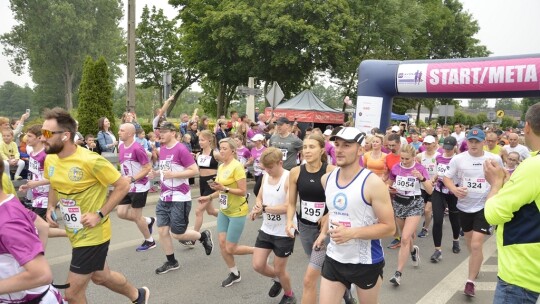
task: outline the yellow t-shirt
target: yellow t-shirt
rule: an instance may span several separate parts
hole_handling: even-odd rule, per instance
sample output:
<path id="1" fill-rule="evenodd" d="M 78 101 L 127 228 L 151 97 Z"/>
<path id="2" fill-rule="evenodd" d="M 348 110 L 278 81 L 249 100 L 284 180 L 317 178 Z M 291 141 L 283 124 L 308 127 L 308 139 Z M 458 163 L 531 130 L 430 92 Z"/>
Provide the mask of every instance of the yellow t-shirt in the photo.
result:
<path id="1" fill-rule="evenodd" d="M 83 227 L 80 222 L 82 215 L 86 213 L 95 213 L 103 206 L 107 198 L 108 186 L 118 180 L 121 176 L 112 164 L 100 155 L 78 146 L 76 152 L 68 157 L 60 159 L 56 154 L 50 155 L 45 159 L 44 177 L 50 181 L 50 191 L 55 191 L 60 202 L 61 211 L 66 227 L 66 231 L 73 248 L 85 246 L 93 246 L 105 243 L 111 238 L 111 225 L 108 215 L 94 228 Z"/>
<path id="2" fill-rule="evenodd" d="M 12 194 L 16 196 L 14 197 L 17 197 L 17 193 L 12 182 L 7 174 L 3 173 L 2 176 L 2 189 L 5 194 Z"/>
<path id="3" fill-rule="evenodd" d="M 500 155 L 502 147 L 503 146 L 497 145 L 496 145 L 494 149 L 490 150 L 488 146 L 486 145 L 484 145 L 483 148 L 484 151 L 487 151 L 494 154 L 499 155 Z"/>
<path id="4" fill-rule="evenodd" d="M 238 160 L 234 159 L 228 165 L 222 164 L 218 167 L 216 182 L 217 182 L 229 188 L 234 189 L 238 188 L 237 180 L 246 179 L 246 174 L 243 165 Z M 229 193 L 228 194 L 221 192 L 219 196 L 220 210 L 225 216 L 234 217 L 246 216 L 248 213 L 248 205 L 244 196 L 240 196 Z"/>

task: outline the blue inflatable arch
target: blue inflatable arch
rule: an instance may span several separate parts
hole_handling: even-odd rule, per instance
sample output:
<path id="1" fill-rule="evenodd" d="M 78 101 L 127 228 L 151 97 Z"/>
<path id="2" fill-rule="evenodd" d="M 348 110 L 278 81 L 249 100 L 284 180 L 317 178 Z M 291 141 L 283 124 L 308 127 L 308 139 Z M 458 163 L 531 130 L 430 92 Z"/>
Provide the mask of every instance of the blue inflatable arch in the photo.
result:
<path id="1" fill-rule="evenodd" d="M 383 60 L 367 60 L 360 63 L 358 70 L 358 80 L 357 103 L 355 117 L 355 127 L 367 133 L 375 127 L 385 130 L 390 124 L 393 97 L 438 98 L 501 98 L 534 97 L 540 96 L 540 54 L 512 56 L 458 59 L 397 61 Z"/>

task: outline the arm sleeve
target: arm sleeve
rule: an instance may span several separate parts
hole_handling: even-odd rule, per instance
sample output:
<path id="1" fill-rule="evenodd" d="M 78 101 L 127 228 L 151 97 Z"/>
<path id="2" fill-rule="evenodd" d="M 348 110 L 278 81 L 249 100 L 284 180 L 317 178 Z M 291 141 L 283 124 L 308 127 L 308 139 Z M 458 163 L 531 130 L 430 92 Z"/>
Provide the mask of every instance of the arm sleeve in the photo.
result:
<path id="1" fill-rule="evenodd" d="M 22 267 L 24 265 L 33 259 L 39 254 L 43 254 L 44 251 L 41 242 L 36 233 L 32 231 L 34 227 L 22 219 L 14 219 L 2 225 L 2 232 L 0 235 L 0 241 L 8 248 L 9 252 Z"/>

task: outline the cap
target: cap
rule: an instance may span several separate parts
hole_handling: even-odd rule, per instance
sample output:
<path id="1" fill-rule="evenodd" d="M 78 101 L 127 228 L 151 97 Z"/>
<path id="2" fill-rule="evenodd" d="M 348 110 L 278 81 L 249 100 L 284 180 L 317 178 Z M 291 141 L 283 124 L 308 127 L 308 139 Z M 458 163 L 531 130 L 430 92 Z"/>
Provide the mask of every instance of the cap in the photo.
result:
<path id="1" fill-rule="evenodd" d="M 332 130 L 330 129 L 328 129 L 324 131 L 323 135 L 328 136 L 332 134 Z"/>
<path id="2" fill-rule="evenodd" d="M 433 136 L 429 135 L 427 136 L 423 139 L 424 144 L 425 143 L 435 143 L 436 141 L 436 140 Z"/>
<path id="3" fill-rule="evenodd" d="M 335 130 L 331 133 L 333 134 L 330 138 L 330 140 L 334 140 L 337 138 L 339 138 L 348 142 L 356 142 L 362 145 L 366 135 L 366 134 L 353 127 L 339 127 L 334 129 Z"/>
<path id="4" fill-rule="evenodd" d="M 457 147 L 457 142 L 456 138 L 452 136 L 447 136 L 443 141 L 443 149 L 448 150 L 452 150 L 456 145 Z"/>
<path id="5" fill-rule="evenodd" d="M 256 141 L 261 141 L 265 139 L 265 138 L 262 134 L 258 133 L 259 134 L 255 134 L 251 139 L 251 141 L 255 142 Z"/>
<path id="6" fill-rule="evenodd" d="M 394 132 L 400 132 L 401 130 L 402 129 L 398 126 L 392 126 L 391 131 Z"/>
<path id="7" fill-rule="evenodd" d="M 172 123 L 167 121 L 163 122 L 162 122 L 158 129 L 163 130 L 177 131 L 177 130 L 176 126 Z"/>
<path id="8" fill-rule="evenodd" d="M 472 128 L 467 134 L 467 140 L 474 139 L 478 140 L 479 141 L 484 141 L 485 139 L 485 133 L 482 129 L 476 128 Z"/>
<path id="9" fill-rule="evenodd" d="M 279 117 L 276 121 L 276 122 L 278 125 L 285 124 L 289 124 L 291 123 L 289 119 L 288 118 L 283 116 L 284 117 Z"/>

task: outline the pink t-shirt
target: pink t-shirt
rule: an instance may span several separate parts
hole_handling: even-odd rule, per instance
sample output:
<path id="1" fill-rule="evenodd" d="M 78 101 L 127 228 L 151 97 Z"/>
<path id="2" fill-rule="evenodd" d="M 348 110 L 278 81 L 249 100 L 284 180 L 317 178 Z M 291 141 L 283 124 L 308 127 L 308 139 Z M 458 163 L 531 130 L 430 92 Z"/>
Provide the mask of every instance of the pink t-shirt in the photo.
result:
<path id="1" fill-rule="evenodd" d="M 259 176 L 264 173 L 263 172 L 260 165 L 260 157 L 266 148 L 265 146 L 262 146 L 260 150 L 259 150 L 255 147 L 254 146 L 251 150 L 251 156 L 254 160 L 253 165 L 254 171 L 254 175 L 257 176 Z"/>
<path id="2" fill-rule="evenodd" d="M 31 179 L 34 181 L 40 181 L 44 179 L 43 174 L 45 158 L 47 156 L 43 148 L 42 150 L 36 153 L 32 153 L 29 158 L 29 165 L 28 170 L 32 173 Z M 35 208 L 47 208 L 48 204 L 48 197 L 50 186 L 48 185 L 42 185 L 44 186 L 39 186 L 32 189 L 32 206 Z"/>
<path id="3" fill-rule="evenodd" d="M 243 146 L 236 149 L 237 157 L 238 161 L 243 165 L 245 165 L 247 161 L 251 156 L 251 151 L 250 153 L 249 149 L 244 146 Z"/>
<path id="4" fill-rule="evenodd" d="M 160 172 L 169 170 L 177 172 L 181 172 L 191 165 L 195 164 L 195 161 L 193 157 L 186 147 L 179 142 L 178 141 L 175 145 L 169 148 L 164 145 L 160 149 L 159 160 Z M 161 173 L 161 192 L 160 199 L 165 202 L 175 201 L 176 202 L 191 201 L 191 194 L 188 178 L 180 178 L 164 179 Z"/>
<path id="5" fill-rule="evenodd" d="M 415 162 L 413 166 L 409 168 L 404 167 L 399 163 L 395 164 L 390 171 L 389 177 L 393 182 L 393 187 L 397 189 L 397 193 L 407 196 L 415 196 L 421 194 L 420 182 L 417 178 L 413 176 L 412 171 L 415 169 L 420 172 L 425 179 L 429 179 L 429 175 L 425 167 L 420 164 Z"/>
<path id="6" fill-rule="evenodd" d="M 134 141 L 129 147 L 126 147 L 124 143 L 119 144 L 119 160 L 121 167 L 121 175 L 126 176 L 133 177 L 139 174 L 142 169 L 149 161 L 148 156 L 146 152 L 142 146 L 138 142 Z M 131 184 L 129 192 L 131 193 L 136 192 L 144 192 L 149 191 L 150 187 L 150 183 L 149 178 L 145 176 Z"/>

